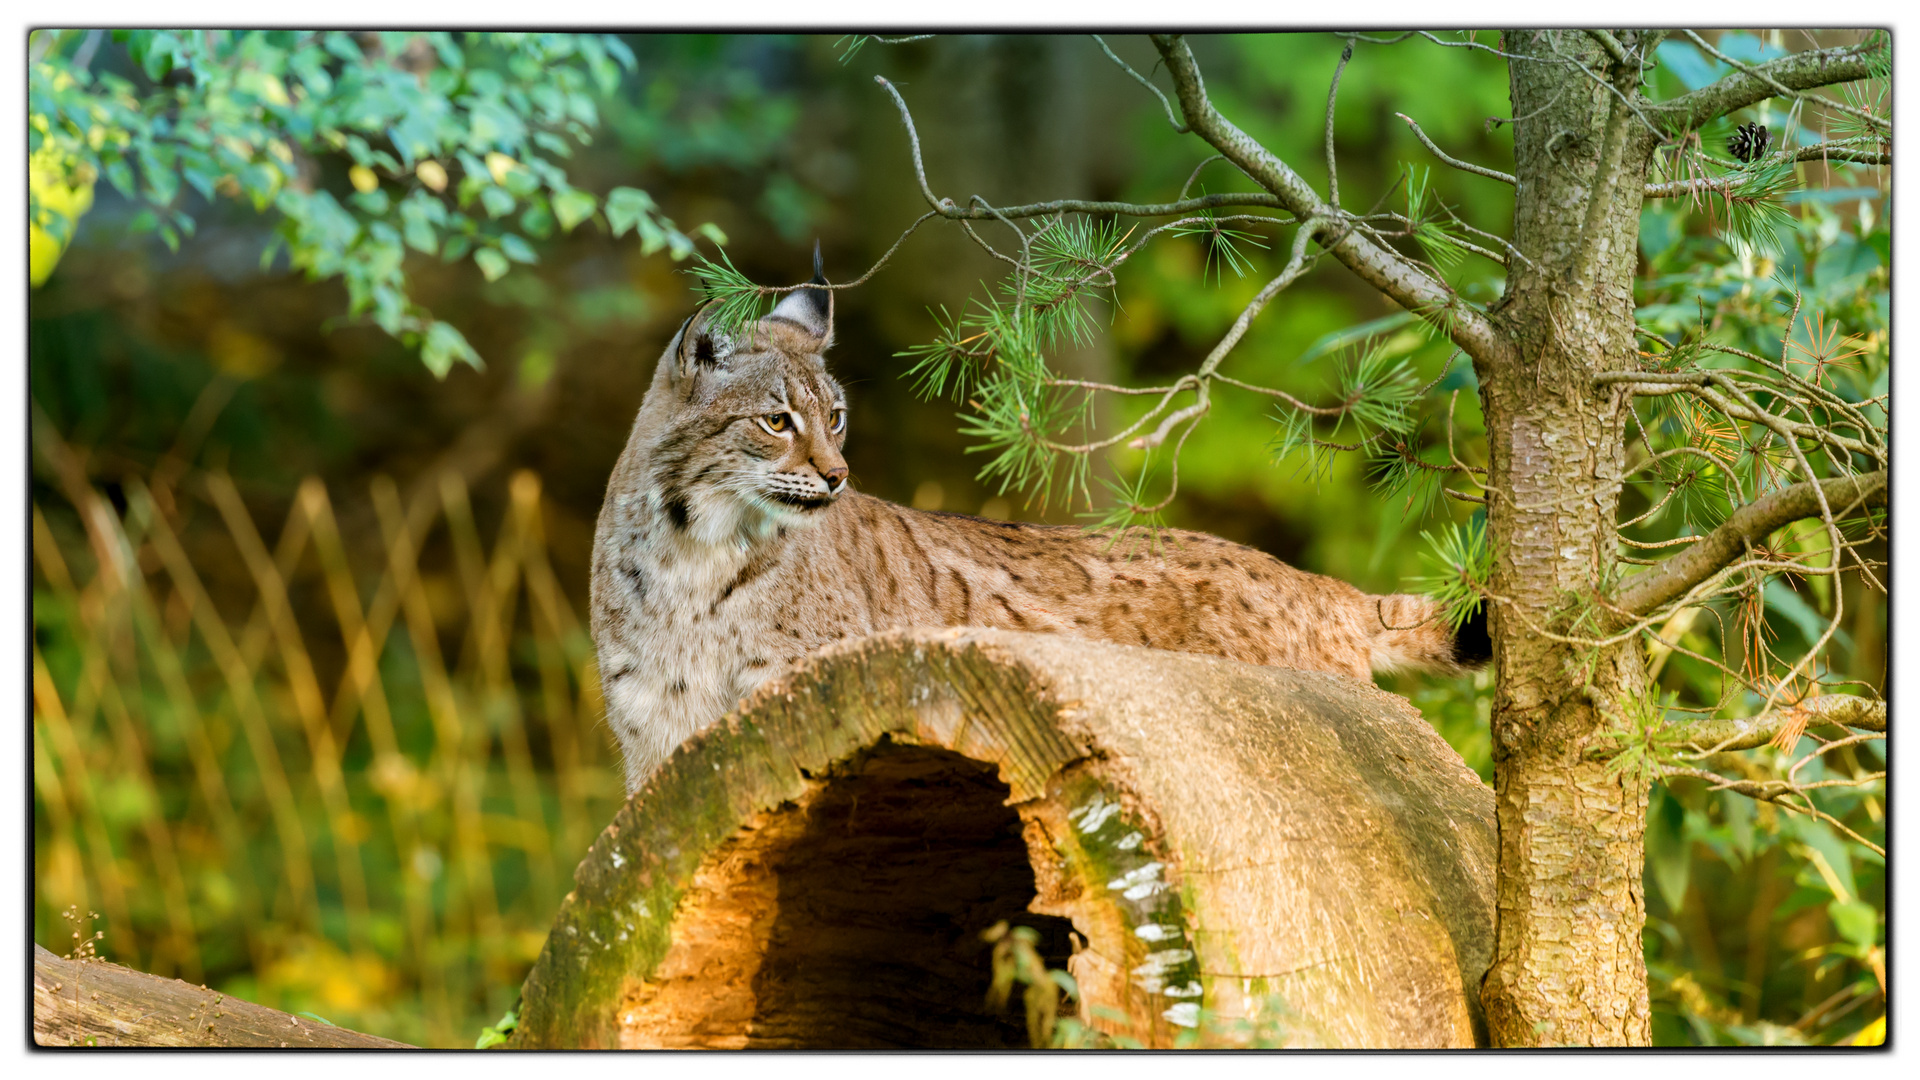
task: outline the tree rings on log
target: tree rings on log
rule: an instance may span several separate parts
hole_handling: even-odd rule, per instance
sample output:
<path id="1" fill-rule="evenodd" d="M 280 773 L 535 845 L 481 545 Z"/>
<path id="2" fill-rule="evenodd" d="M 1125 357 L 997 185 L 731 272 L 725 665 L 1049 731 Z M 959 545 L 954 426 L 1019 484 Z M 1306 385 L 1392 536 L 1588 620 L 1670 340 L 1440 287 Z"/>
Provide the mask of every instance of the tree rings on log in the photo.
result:
<path id="1" fill-rule="evenodd" d="M 620 811 L 589 852 L 525 986 L 515 1047 L 993 1048 L 1025 1046 L 1023 1016 L 986 1008 L 991 952 L 979 933 L 1002 919 L 1038 930 L 1043 959 L 1075 975 L 1082 1023 L 1153 1046 L 1171 1046 L 1187 1031 L 1218 1044 L 1249 1022 L 1297 1047 L 1438 1047 L 1486 1044 L 1477 986 L 1492 957 L 1495 844 L 1492 793 L 1405 700 L 1349 678 L 1054 636 L 966 628 L 888 633 L 822 650 L 681 748 Z"/>

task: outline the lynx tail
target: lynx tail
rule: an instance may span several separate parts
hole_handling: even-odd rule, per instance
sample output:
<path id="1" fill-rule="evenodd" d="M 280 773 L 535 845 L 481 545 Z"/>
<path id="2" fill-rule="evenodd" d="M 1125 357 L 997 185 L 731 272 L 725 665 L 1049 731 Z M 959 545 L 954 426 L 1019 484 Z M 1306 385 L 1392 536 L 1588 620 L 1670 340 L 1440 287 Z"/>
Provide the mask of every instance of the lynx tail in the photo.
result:
<path id="1" fill-rule="evenodd" d="M 1396 594 L 1375 597 L 1379 620 L 1372 647 L 1371 668 L 1377 673 L 1410 669 L 1452 674 L 1478 669 L 1492 658 L 1485 605 L 1477 607 L 1456 633 L 1450 630 L 1444 615 L 1431 600 L 1421 596 Z"/>

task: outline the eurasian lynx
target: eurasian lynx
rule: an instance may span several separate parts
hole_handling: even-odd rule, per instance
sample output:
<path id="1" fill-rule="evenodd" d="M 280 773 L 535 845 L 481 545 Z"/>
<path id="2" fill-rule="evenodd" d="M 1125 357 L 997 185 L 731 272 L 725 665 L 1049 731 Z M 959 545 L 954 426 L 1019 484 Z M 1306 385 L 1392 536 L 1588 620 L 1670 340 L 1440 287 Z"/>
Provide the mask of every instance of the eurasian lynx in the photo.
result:
<path id="1" fill-rule="evenodd" d="M 1455 672 L 1488 658 L 1483 623 L 1455 639 L 1423 597 L 1368 595 L 1343 582 L 1292 568 L 1268 555 L 1206 534 L 1172 531 L 1149 553 L 1129 552 L 1106 534 L 917 511 L 850 491 L 842 452 L 847 428 L 846 397 L 821 358 L 832 339 L 832 293 L 804 288 L 791 293 L 739 340 L 710 331 L 702 311 L 689 318 L 664 351 L 613 476 L 597 524 L 591 587 L 592 622 L 609 722 L 624 750 L 628 791 L 636 789 L 686 738 L 723 716 L 743 696 L 799 658 L 834 641 L 893 628 L 968 625 L 1048 632 L 1353 676 L 1404 666 Z"/>

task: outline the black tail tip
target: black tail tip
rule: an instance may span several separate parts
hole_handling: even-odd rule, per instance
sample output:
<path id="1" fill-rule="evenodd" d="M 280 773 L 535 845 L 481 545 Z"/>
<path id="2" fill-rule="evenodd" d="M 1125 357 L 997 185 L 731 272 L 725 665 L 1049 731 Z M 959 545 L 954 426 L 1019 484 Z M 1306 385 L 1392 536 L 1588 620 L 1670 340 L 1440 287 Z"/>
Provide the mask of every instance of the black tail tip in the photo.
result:
<path id="1" fill-rule="evenodd" d="M 824 267 L 820 241 L 816 237 L 813 256 L 813 263 L 814 275 L 810 284 L 824 285 L 828 283 L 824 276 Z"/>
<path id="2" fill-rule="evenodd" d="M 1455 633 L 1453 659 L 1456 664 L 1469 668 L 1478 668 L 1492 660 L 1491 643 L 1486 605 L 1482 603 L 1476 605 L 1473 611 Z"/>

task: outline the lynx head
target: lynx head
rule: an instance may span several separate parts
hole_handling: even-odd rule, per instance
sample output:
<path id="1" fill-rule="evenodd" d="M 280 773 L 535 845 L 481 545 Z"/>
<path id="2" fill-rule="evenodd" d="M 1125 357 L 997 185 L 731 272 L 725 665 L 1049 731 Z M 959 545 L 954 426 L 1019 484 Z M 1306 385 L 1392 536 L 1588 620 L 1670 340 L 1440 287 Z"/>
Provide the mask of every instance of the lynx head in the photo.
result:
<path id="1" fill-rule="evenodd" d="M 826 370 L 823 354 L 832 341 L 833 293 L 823 289 L 797 289 L 786 294 L 768 315 L 732 334 L 710 324 L 711 304 L 689 318 L 666 348 L 641 411 L 640 427 L 651 432 L 649 492 L 676 530 L 697 542 L 749 544 L 785 525 L 809 521 L 845 491 L 849 469 L 842 455 L 847 423 L 845 392 Z M 816 248 L 814 284 L 826 285 Z"/>

